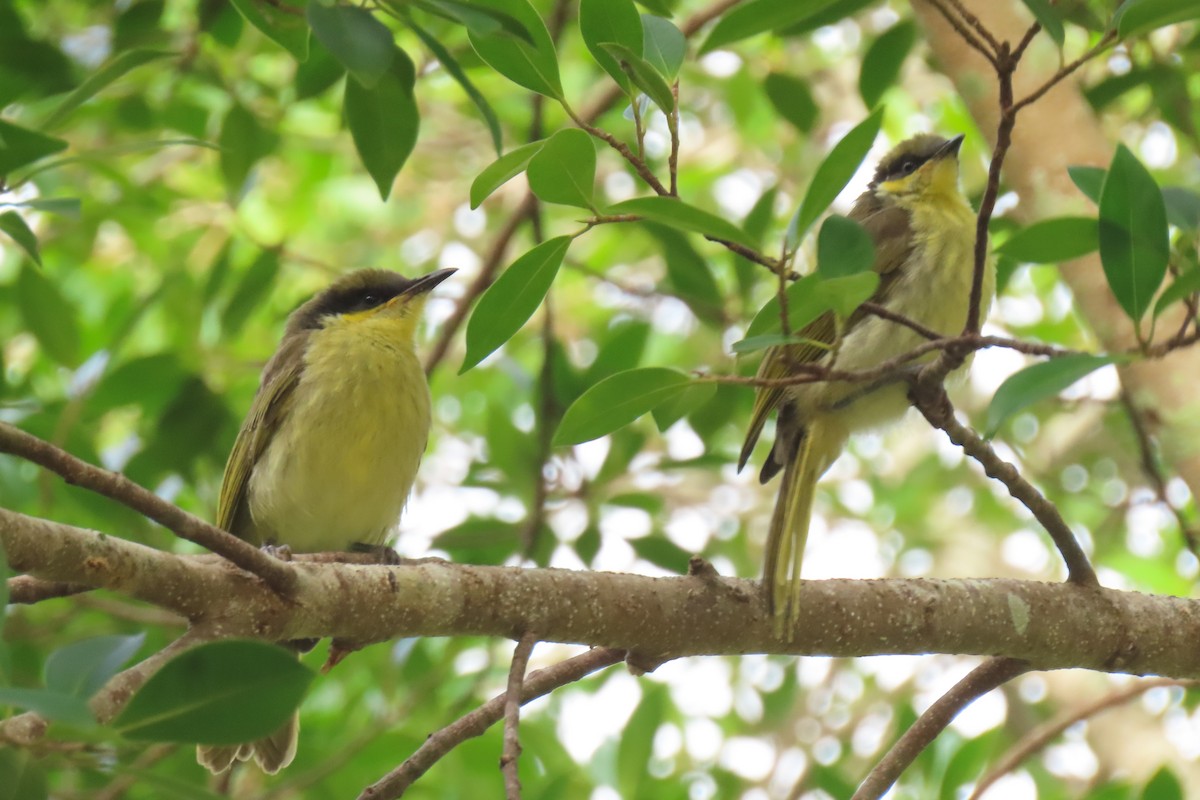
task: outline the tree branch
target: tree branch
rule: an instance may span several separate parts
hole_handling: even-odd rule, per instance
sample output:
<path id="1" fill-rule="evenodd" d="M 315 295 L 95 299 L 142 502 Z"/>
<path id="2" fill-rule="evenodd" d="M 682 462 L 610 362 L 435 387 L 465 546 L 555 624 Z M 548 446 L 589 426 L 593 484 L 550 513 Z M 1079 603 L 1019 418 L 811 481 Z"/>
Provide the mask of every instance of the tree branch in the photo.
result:
<path id="1" fill-rule="evenodd" d="M 514 650 L 509 672 L 504 704 L 504 726 L 503 749 L 500 765 L 503 773 L 507 800 L 520 800 L 521 788 L 518 771 L 519 757 L 522 750 L 519 739 L 519 710 L 523 702 L 523 685 L 528 664 L 533 648 L 538 640 L 534 633 L 526 633 L 518 641 Z"/>

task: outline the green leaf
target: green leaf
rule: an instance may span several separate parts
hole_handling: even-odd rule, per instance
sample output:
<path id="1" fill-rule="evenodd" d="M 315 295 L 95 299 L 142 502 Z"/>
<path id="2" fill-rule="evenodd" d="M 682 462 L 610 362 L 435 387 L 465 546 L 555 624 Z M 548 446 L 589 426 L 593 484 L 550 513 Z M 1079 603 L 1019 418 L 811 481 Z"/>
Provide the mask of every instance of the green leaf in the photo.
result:
<path id="1" fill-rule="evenodd" d="M 279 138 L 274 132 L 261 126 L 251 112 L 239 104 L 234 104 L 223 119 L 218 141 L 220 148 L 220 164 L 227 191 L 231 198 L 237 199 L 242 195 L 246 182 L 255 163 L 272 152 L 278 144 Z"/>
<path id="2" fill-rule="evenodd" d="M 279 270 L 280 262 L 279 251 L 273 247 L 261 251 L 246 270 L 222 312 L 221 323 L 222 332 L 231 339 L 243 326 L 249 317 L 261 304 L 273 285 Z"/>
<path id="3" fill-rule="evenodd" d="M 1115 11 L 1114 20 L 1120 38 L 1125 39 L 1145 33 L 1164 26 L 1195 19 L 1200 19 L 1200 0 L 1127 0 Z"/>
<path id="4" fill-rule="evenodd" d="M 594 188 L 596 161 L 595 148 L 589 135 L 578 128 L 567 128 L 557 132 L 546 141 L 538 152 L 531 157 L 526 171 L 530 188 L 536 196 L 544 202 L 577 206 L 595 211 Z"/>
<path id="5" fill-rule="evenodd" d="M 602 45 L 606 43 L 620 44 L 632 53 L 640 54 L 643 50 L 643 27 L 639 14 L 632 0 L 579 0 L 579 23 L 581 35 L 588 50 L 598 63 L 626 92 L 630 92 L 630 81 L 615 55 Z"/>
<path id="6" fill-rule="evenodd" d="M 517 19 L 529 32 L 533 43 L 501 32 L 485 34 L 469 29 L 468 34 L 473 47 L 481 58 L 498 72 L 519 85 L 555 99 L 561 99 L 563 95 L 555 49 L 544 22 L 527 0 L 477 0 L 472 5 L 505 13 Z"/>
<path id="7" fill-rule="evenodd" d="M 571 236 L 560 236 L 539 244 L 516 260 L 500 276 L 482 295 L 468 323 L 466 334 L 466 356 L 458 374 L 468 371 L 510 339 L 534 313 L 543 300 L 555 277 L 572 240 Z"/>
<path id="8" fill-rule="evenodd" d="M 73 368 L 81 362 L 81 338 L 78 326 L 79 313 L 65 298 L 54 284 L 37 269 L 27 265 L 19 273 L 16 285 L 16 294 L 19 308 L 25 325 L 37 340 L 46 355 L 58 363 Z"/>
<path id="9" fill-rule="evenodd" d="M 717 389 L 717 383 L 693 382 L 686 387 L 678 394 L 670 398 L 653 409 L 651 413 L 660 432 L 666 432 L 671 426 L 708 402 L 715 396 Z M 683 560 L 685 567 L 687 559 Z"/>
<path id="10" fill-rule="evenodd" d="M 865 158 L 877 135 L 882 121 L 883 108 L 876 110 L 843 137 L 835 146 L 817 169 L 803 200 L 789 226 L 787 238 L 789 248 L 796 248 L 813 222 L 825 211 L 854 175 Z"/>
<path id="11" fill-rule="evenodd" d="M 47 719 L 85 728 L 96 726 L 96 721 L 85 699 L 76 696 L 43 689 L 33 689 L 13 687 L 0 687 L 0 706 L 13 706 L 36 713 Z"/>
<path id="12" fill-rule="evenodd" d="M 860 305 L 871 297 L 879 286 L 880 275 L 872 271 L 866 271 L 839 277 L 824 279 L 816 286 L 816 294 L 828 309 L 833 311 L 843 319 L 848 318 Z"/>
<path id="13" fill-rule="evenodd" d="M 69 146 L 66 141 L 45 135 L 39 132 L 18 126 L 0 119 L 0 175 L 8 175 L 19 168 L 65 149 Z"/>
<path id="14" fill-rule="evenodd" d="M 670 283 L 698 317 L 715 322 L 721 321 L 721 312 L 724 300 L 708 262 L 692 246 L 684 234 L 673 228 L 653 222 L 643 222 L 643 226 L 658 242 L 662 250 Z"/>
<path id="15" fill-rule="evenodd" d="M 644 693 L 641 701 L 629 719 L 620 738 L 617 750 L 617 788 L 619 796 L 623 798 L 651 797 L 658 796 L 657 792 L 647 791 L 651 782 L 649 765 L 653 750 L 653 742 L 660 725 L 663 721 L 667 706 L 667 686 L 643 680 Z M 661 536 L 643 537 L 665 541 Z M 687 558 L 683 562 L 685 570 Z"/>
<path id="16" fill-rule="evenodd" d="M 62 124 L 73 112 L 106 87 L 137 67 L 165 58 L 177 56 L 175 52 L 147 49 L 133 49 L 119 53 L 108 61 L 63 99 L 43 124 L 42 130 L 50 131 Z"/>
<path id="17" fill-rule="evenodd" d="M 859 90 L 865 106 L 870 109 L 877 104 L 886 90 L 896 82 L 903 64 L 916 41 L 917 31 L 915 24 L 909 19 L 898 23 L 881 34 L 869 47 L 862 59 L 859 78 Z"/>
<path id="18" fill-rule="evenodd" d="M 457 0 L 413 0 L 413 5 L 444 17 L 458 22 L 474 33 L 480 35 L 506 34 L 522 40 L 531 45 L 535 44 L 533 34 L 521 21 L 512 15 L 496 8 L 487 8 L 476 2 L 461 2 Z"/>
<path id="19" fill-rule="evenodd" d="M 288 13 L 277 7 L 259 0 L 232 0 L 232 4 L 247 22 L 292 54 L 300 62 L 307 61 L 309 54 L 310 27 L 305 17 L 296 14 Z"/>
<path id="20" fill-rule="evenodd" d="M 1165 206 L 1160 189 L 1148 171 L 1124 145 L 1119 145 L 1105 179 L 1099 203 L 1099 246 L 1101 261 L 1110 287 L 1124 310 L 1136 324 L 1149 306 L 1165 275 L 1169 257 L 1169 240 Z"/>
<path id="21" fill-rule="evenodd" d="M 787 3 L 776 0 L 750 0 L 735 7 L 720 18 L 700 48 L 698 54 L 702 55 L 729 44 L 768 31 L 781 31 L 801 23 L 834 4 L 834 0 L 793 0 Z"/>
<path id="22" fill-rule="evenodd" d="M 1099 224 L 1096 218 L 1074 217 L 1061 217 L 1036 222 L 1017 231 L 995 249 L 997 253 L 1013 258 L 1021 262 L 1042 264 L 1068 261 L 1095 251 L 1099 246 Z"/>
<path id="23" fill-rule="evenodd" d="M 1193 268 L 1179 275 L 1157 298 L 1152 316 L 1157 317 L 1169 306 L 1195 293 L 1200 291 L 1200 268 Z"/>
<path id="24" fill-rule="evenodd" d="M 1141 800 L 1184 800 L 1185 794 L 1181 783 L 1168 766 L 1162 766 L 1147 783 L 1141 794 Z"/>
<path id="25" fill-rule="evenodd" d="M 1068 174 L 1077 188 L 1094 203 L 1098 205 L 1106 172 L 1104 168 L 1088 166 L 1069 166 Z"/>
<path id="26" fill-rule="evenodd" d="M 803 277 L 793 283 L 786 291 L 790 331 L 796 332 L 828 310 L 818 288 L 822 278 L 814 273 Z M 744 341 L 769 333 L 778 333 L 780 329 L 780 312 L 778 296 L 774 294 L 754 317 L 746 331 Z"/>
<path id="27" fill-rule="evenodd" d="M 1200 229 L 1200 195 L 1188 189 L 1181 187 L 1164 187 L 1162 191 L 1169 223 L 1183 230 L 1195 231 Z"/>
<path id="28" fill-rule="evenodd" d="M 610 207 L 607 213 L 613 215 L 634 215 L 678 229 L 694 232 L 715 239 L 731 241 L 748 246 L 752 246 L 747 235 L 737 226 L 723 218 L 685 203 L 673 197 L 654 196 L 627 200 Z"/>
<path id="29" fill-rule="evenodd" d="M 0 202 L 0 205 L 9 205 L 52 213 L 76 219 L 80 216 L 82 204 L 80 198 L 68 197 L 53 197 L 51 198 L 38 198 L 22 202 L 8 204 Z"/>
<path id="30" fill-rule="evenodd" d="M 476 208 L 497 189 L 509 180 L 526 169 L 529 162 L 544 147 L 544 140 L 539 140 L 516 148 L 501 156 L 479 173 L 472 183 L 470 190 L 470 202 L 472 210 Z"/>
<path id="31" fill-rule="evenodd" d="M 146 638 L 144 633 L 130 636 L 107 636 L 95 637 L 67 645 L 52 652 L 47 659 L 45 667 L 45 684 L 49 690 L 87 700 L 94 694 L 128 662 L 141 647 Z"/>
<path id="32" fill-rule="evenodd" d="M 1062 21 L 1057 10 L 1046 0 L 1023 0 L 1024 4 L 1042 27 L 1043 31 L 1051 37 L 1059 48 L 1063 47 L 1065 36 L 1065 32 Z"/>
<path id="33" fill-rule="evenodd" d="M 228 640 L 200 645 L 175 658 L 153 675 L 133 697 L 112 725 L 116 730 L 129 739 L 216 745 L 229 745 L 253 740 L 268 735 L 282 725 L 295 710 L 314 676 L 292 653 L 278 646 L 257 641 Z"/>
<path id="34" fill-rule="evenodd" d="M 318 41 L 311 46 L 308 59 L 298 64 L 294 74 L 293 84 L 298 101 L 320 96 L 346 75 L 345 67 Z"/>
<path id="35" fill-rule="evenodd" d="M 828 217 L 822 225 L 818 234 L 817 247 L 817 271 L 823 278 L 839 278 L 872 269 L 875 259 L 875 248 L 870 236 L 860 224 L 849 218 L 836 214 Z"/>
<path id="36" fill-rule="evenodd" d="M 656 103 L 663 112 L 669 114 L 675 109 L 675 98 L 671 87 L 652 65 L 627 47 L 617 44 L 605 43 L 600 46 L 611 55 L 626 72 L 633 84 Z"/>
<path id="37" fill-rule="evenodd" d="M 768 98 L 778 114 L 804 134 L 811 132 L 819 115 L 819 109 L 806 82 L 801 79 L 784 73 L 774 72 L 768 74 L 764 82 L 764 88 Z"/>
<path id="38" fill-rule="evenodd" d="M 643 41 L 642 56 L 667 80 L 672 81 L 676 78 L 686 55 L 686 39 L 680 30 L 668 20 L 651 14 L 642 14 Z"/>
<path id="39" fill-rule="evenodd" d="M 997 390 L 988 408 L 986 415 L 985 435 L 991 437 L 1009 417 L 1040 400 L 1056 395 L 1095 370 L 1115 362 L 1112 357 L 1079 354 L 1054 358 L 1025 368 L 1015 373 L 1005 380 Z"/>
<path id="40" fill-rule="evenodd" d="M 324 47 L 365 87 L 372 87 L 387 74 L 397 51 L 391 31 L 364 8 L 338 4 L 326 5 L 320 0 L 309 0 L 306 11 L 306 16 L 314 34 Z"/>
<path id="41" fill-rule="evenodd" d="M 39 757 L 27 751 L 14 748 L 0 750 L 0 775 L 5 776 L 5 781 L 0 786 L 0 800 L 46 800 L 49 796 L 46 776 L 38 762 Z"/>
<path id="42" fill-rule="evenodd" d="M 685 374 L 675 369 L 652 367 L 631 370 L 614 374 L 591 387 L 567 409 L 553 439 L 554 446 L 579 444 L 608 434 L 630 423 L 683 391 L 693 381 Z"/>
<path id="43" fill-rule="evenodd" d="M 427 31 L 408 18 L 405 23 L 422 41 L 450 76 L 456 81 L 479 111 L 487 126 L 496 152 L 498 156 L 502 154 L 502 134 L 498 117 L 489 102 L 471 81 L 449 50 Z"/>
<path id="44" fill-rule="evenodd" d="M 389 70 L 370 85 L 363 84 L 355 74 L 347 81 L 344 102 L 345 115 L 360 159 L 375 183 L 383 200 L 388 199 L 396 176 L 412 152 L 417 139 L 420 121 L 418 108 L 413 95 L 416 68 L 403 50 L 395 47 Z"/>
<path id="45" fill-rule="evenodd" d="M 9 210 L 0 214 L 0 230 L 9 236 L 38 266 L 42 265 L 38 241 L 36 235 L 18 212 Z"/>
<path id="46" fill-rule="evenodd" d="M 632 369 L 638 365 L 645 350 L 651 328 L 647 322 L 635 319 L 631 320 L 627 319 L 615 324 L 606 334 L 595 359 L 588 368 L 583 379 L 583 384 L 589 386 L 614 373 Z"/>

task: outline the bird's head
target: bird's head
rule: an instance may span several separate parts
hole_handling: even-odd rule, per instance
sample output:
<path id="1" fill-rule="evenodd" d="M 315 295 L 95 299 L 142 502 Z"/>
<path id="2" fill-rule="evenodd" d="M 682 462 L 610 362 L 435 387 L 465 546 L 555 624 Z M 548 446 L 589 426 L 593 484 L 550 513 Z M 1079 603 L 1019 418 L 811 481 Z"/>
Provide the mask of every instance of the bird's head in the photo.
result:
<path id="1" fill-rule="evenodd" d="M 325 328 L 334 325 L 351 325 L 373 321 L 380 321 L 399 326 L 407 337 L 412 337 L 429 292 L 457 270 L 444 269 L 410 280 L 393 271 L 380 269 L 363 269 L 346 274 L 295 311 L 289 319 L 288 333 Z"/>
<path id="2" fill-rule="evenodd" d="M 964 137 L 960 135 L 948 140 L 932 134 L 922 134 L 900 143 L 880 161 L 870 186 L 877 196 L 911 200 L 935 196 L 960 196 L 958 181 L 958 153 Z"/>

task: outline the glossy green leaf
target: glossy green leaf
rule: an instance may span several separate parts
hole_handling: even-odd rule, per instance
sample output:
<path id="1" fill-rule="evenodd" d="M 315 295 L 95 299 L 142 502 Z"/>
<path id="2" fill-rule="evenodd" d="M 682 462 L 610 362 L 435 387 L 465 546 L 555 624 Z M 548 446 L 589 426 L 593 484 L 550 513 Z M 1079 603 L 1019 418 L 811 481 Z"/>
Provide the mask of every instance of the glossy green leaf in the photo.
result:
<path id="1" fill-rule="evenodd" d="M 530 30 L 520 19 L 498 8 L 490 8 L 477 2 L 454 0 L 411 0 L 414 6 L 458 22 L 477 35 L 506 34 L 522 40 L 531 45 L 536 43 Z"/>
<path id="2" fill-rule="evenodd" d="M 685 203 L 672 197 L 654 196 L 627 200 L 610 207 L 606 213 L 613 215 L 634 215 L 678 229 L 694 232 L 715 239 L 731 241 L 751 247 L 750 239 L 739 227 L 723 218 Z"/>
<path id="3" fill-rule="evenodd" d="M 47 659 L 45 667 L 45 684 L 49 690 L 87 700 L 124 667 L 143 645 L 145 633 L 128 636 L 104 636 L 92 638 L 70 644 L 55 650 Z"/>
<path id="4" fill-rule="evenodd" d="M 405 52 L 395 47 L 395 53 L 387 72 L 370 85 L 362 84 L 355 73 L 347 82 L 344 101 L 345 115 L 360 159 L 374 181 L 383 200 L 388 199 L 396 176 L 412 152 L 417 140 L 420 122 L 419 111 L 413 95 L 416 68 Z"/>
<path id="5" fill-rule="evenodd" d="M 628 76 L 635 86 L 654 101 L 664 113 L 671 113 L 675 107 L 675 98 L 671 87 L 658 71 L 648 62 L 635 52 L 620 44 L 603 43 L 600 47 L 611 55 Z"/>
<path id="6" fill-rule="evenodd" d="M 335 4 L 327 5 L 319 0 L 309 0 L 306 11 L 306 16 L 314 34 L 324 47 L 366 88 L 372 87 L 387 74 L 398 51 L 391 31 L 370 12 L 358 6 Z"/>
<path id="7" fill-rule="evenodd" d="M 528 320 L 540 305 L 553 282 L 572 240 L 570 236 L 560 236 L 539 244 L 512 263 L 481 296 L 468 322 L 466 334 L 466 354 L 459 375 L 472 368 L 510 339 Z"/>
<path id="8" fill-rule="evenodd" d="M 1149 306 L 1165 275 L 1169 256 L 1169 241 L 1165 206 L 1161 192 L 1153 177 L 1128 149 L 1120 144 L 1105 178 L 1099 205 L 1099 248 L 1101 260 L 1109 285 L 1122 307 L 1136 324 Z"/>
<path id="9" fill-rule="evenodd" d="M 459 62 L 445 46 L 429 32 L 410 19 L 405 22 L 427 47 L 445 70 L 459 85 L 471 100 L 482 117 L 488 129 L 495 150 L 498 156 L 502 154 L 502 134 L 498 117 L 491 105 L 466 74 Z"/>
<path id="10" fill-rule="evenodd" d="M 79 313 L 60 292 L 57 286 L 37 269 L 27 264 L 20 270 L 16 285 L 17 302 L 25 325 L 37 340 L 46 355 L 58 363 L 71 368 L 78 366 L 81 360 L 81 337 L 78 325 Z"/>
<path id="11" fill-rule="evenodd" d="M 309 58 L 310 29 L 308 21 L 302 16 L 287 12 L 271 4 L 255 0 L 232 0 L 232 4 L 246 21 L 263 33 L 274 42 L 287 50 L 301 63 Z"/>
<path id="12" fill-rule="evenodd" d="M 986 436 L 991 437 L 1008 418 L 1036 402 L 1058 394 L 1090 373 L 1104 366 L 1115 363 L 1112 357 L 1080 354 L 1050 359 L 1025 368 L 1015 373 L 1005 380 L 997 390 L 987 410 L 985 428 Z"/>
<path id="13" fill-rule="evenodd" d="M 1052 6 L 1049 0 L 1023 0 L 1026 7 L 1041 25 L 1044 32 L 1051 37 L 1059 48 L 1063 47 L 1065 36 L 1065 32 L 1062 20 L 1057 9 Z"/>
<path id="14" fill-rule="evenodd" d="M 764 89 L 772 105 L 780 116 L 805 134 L 811 132 L 819 115 L 819 109 L 806 82 L 802 79 L 783 73 L 773 72 L 768 74 L 764 82 Z"/>
<path id="15" fill-rule="evenodd" d="M 816 294 L 829 310 L 834 311 L 841 319 L 847 319 L 864 302 L 871 298 L 879 284 L 880 276 L 871 270 L 822 280 L 816 287 Z"/>
<path id="16" fill-rule="evenodd" d="M 0 230 L 10 238 L 37 264 L 41 266 L 42 262 L 36 235 L 18 212 L 10 210 L 0 214 Z"/>
<path id="17" fill-rule="evenodd" d="M 278 728 L 295 710 L 314 676 L 311 670 L 299 663 L 294 654 L 278 646 L 257 641 L 227 640 L 200 645 L 174 658 L 153 675 L 133 697 L 112 725 L 116 730 L 129 739 L 216 745 L 236 744 L 265 736 Z"/>
<path id="18" fill-rule="evenodd" d="M 552 441 L 556 446 L 577 444 L 599 438 L 627 425 L 683 391 L 692 381 L 684 372 L 668 368 L 652 367 L 631 370 L 615 374 L 601 381 L 586 391 L 567 409 Z"/>
<path id="19" fill-rule="evenodd" d="M 332 87 L 347 74 L 345 67 L 318 41 L 311 44 L 308 59 L 297 65 L 293 81 L 297 101 L 320 96 Z"/>
<path id="20" fill-rule="evenodd" d="M 177 56 L 174 52 L 147 49 L 132 49 L 117 54 L 98 69 L 63 99 L 43 124 L 42 131 L 49 131 L 59 126 L 77 109 L 109 85 L 137 67 L 165 58 Z"/>
<path id="21" fill-rule="evenodd" d="M 662 250 L 667 269 L 667 276 L 671 285 L 699 318 L 718 323 L 722 317 L 723 297 L 717 284 L 708 261 L 697 252 L 684 234 L 674 228 L 646 221 L 643 225 L 658 242 Z"/>
<path id="22" fill-rule="evenodd" d="M 495 70 L 512 81 L 531 90 L 556 99 L 562 98 L 563 94 L 555 49 L 544 22 L 527 0 L 477 0 L 473 5 L 502 12 L 515 18 L 527 29 L 532 39 L 532 43 L 500 31 L 488 35 L 469 29 L 469 38 L 478 55 Z"/>
<path id="23" fill-rule="evenodd" d="M 904 62 L 916 41 L 917 31 L 915 24 L 909 19 L 898 23 L 884 32 L 871 43 L 862 59 L 859 76 L 859 90 L 865 106 L 872 109 L 880 100 L 887 89 L 896 83 Z"/>
<path id="24" fill-rule="evenodd" d="M 1141 800 L 1184 800 L 1185 795 L 1182 784 L 1169 767 L 1164 765 L 1153 775 L 1144 788 L 1141 795 Z"/>
<path id="25" fill-rule="evenodd" d="M 1077 217 L 1060 217 L 1039 221 L 1018 230 L 996 249 L 997 253 L 1011 257 L 1021 262 L 1042 264 L 1069 261 L 1095 251 L 1099 246 L 1099 223 L 1095 218 Z"/>
<path id="26" fill-rule="evenodd" d="M 786 292 L 789 324 L 790 330 L 795 333 L 828 309 L 818 289 L 821 279 L 817 274 L 811 274 L 802 277 L 789 286 Z M 766 334 L 780 333 L 781 323 L 778 296 L 772 296 L 770 300 L 759 310 L 746 330 L 745 340 Z"/>
<path id="27" fill-rule="evenodd" d="M 260 124 L 251 112 L 239 104 L 234 104 L 223 119 L 218 140 L 220 148 L 220 165 L 228 194 L 236 201 L 242 194 L 255 162 L 276 150 L 279 140 L 278 135 Z"/>
<path id="28" fill-rule="evenodd" d="M 19 168 L 66 149 L 68 145 L 66 141 L 45 135 L 40 132 L 21 127 L 0 119 L 0 175 L 8 175 Z"/>
<path id="29" fill-rule="evenodd" d="M 824 278 L 837 278 L 855 274 L 872 268 L 875 260 L 875 248 L 870 236 L 860 224 L 853 220 L 843 216 L 834 214 L 829 216 L 823 223 L 818 234 L 817 245 L 817 272 Z"/>
<path id="30" fill-rule="evenodd" d="M 1106 172 L 1104 168 L 1088 166 L 1069 166 L 1068 173 L 1072 181 L 1079 190 L 1094 203 L 1098 205 Z"/>
<path id="31" fill-rule="evenodd" d="M 473 181 L 469 192 L 471 209 L 478 208 L 486 198 L 509 180 L 525 170 L 530 161 L 542 148 L 545 143 L 543 139 L 516 148 L 501 156 L 479 173 Z"/>
<path id="32" fill-rule="evenodd" d="M 14 687 L 0 687 L 0 707 L 11 706 L 34 712 L 47 719 L 85 728 L 96 726 L 96 721 L 85 699 L 70 694 L 42 689 L 34 689 Z"/>
<path id="33" fill-rule="evenodd" d="M 533 154 L 525 170 L 531 191 L 544 202 L 576 206 L 595 211 L 594 188 L 596 161 L 595 147 L 590 136 L 579 128 L 564 128 L 547 139 L 538 152 Z"/>
<path id="34" fill-rule="evenodd" d="M 1166 209 L 1167 218 L 1170 224 L 1184 230 L 1193 231 L 1200 230 L 1200 194 L 1182 187 L 1163 187 L 1162 192 Z"/>
<path id="35" fill-rule="evenodd" d="M 717 389 L 717 383 L 692 382 L 679 393 L 654 408 L 651 412 L 659 432 L 666 432 L 671 426 L 708 402 L 715 396 Z"/>
<path id="36" fill-rule="evenodd" d="M 639 54 L 643 52 L 643 31 L 641 18 L 632 0 L 579 0 L 579 24 L 581 36 L 588 50 L 602 68 L 626 91 L 630 91 L 630 81 L 618 60 L 608 49 L 602 46 L 607 43 L 622 45 L 631 52 Z"/>
<path id="37" fill-rule="evenodd" d="M 789 226 L 787 237 L 790 249 L 796 247 L 812 224 L 829 206 L 850 180 L 863 162 L 877 135 L 882 121 L 883 109 L 877 109 L 842 138 L 833 148 L 817 169 L 803 200 Z"/>
<path id="38" fill-rule="evenodd" d="M 686 55 L 686 39 L 680 30 L 671 22 L 663 17 L 650 14 L 642 14 L 643 42 L 642 55 L 663 77 L 672 82 L 677 76 Z"/>
<path id="39" fill-rule="evenodd" d="M 1123 39 L 1143 34 L 1164 26 L 1200 18 L 1200 0 L 1126 0 L 1117 10 L 1114 16 L 1119 36 Z"/>
<path id="40" fill-rule="evenodd" d="M 1157 298 L 1152 316 L 1157 317 L 1171 305 L 1182 300 L 1187 297 L 1200 291 L 1200 269 L 1194 268 L 1179 275 Z"/>
<path id="41" fill-rule="evenodd" d="M 834 0 L 794 0 L 790 3 L 777 0 L 750 0 L 737 6 L 720 17 L 699 50 L 702 55 L 737 41 L 768 31 L 781 32 L 806 20 L 834 4 Z"/>

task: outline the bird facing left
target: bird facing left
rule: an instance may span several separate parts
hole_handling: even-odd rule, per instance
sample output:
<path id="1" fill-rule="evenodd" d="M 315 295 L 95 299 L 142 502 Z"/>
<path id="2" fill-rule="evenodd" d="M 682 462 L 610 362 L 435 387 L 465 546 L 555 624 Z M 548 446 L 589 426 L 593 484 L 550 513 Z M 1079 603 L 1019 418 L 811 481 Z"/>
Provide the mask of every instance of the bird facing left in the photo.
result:
<path id="1" fill-rule="evenodd" d="M 397 524 L 413 484 L 427 442 L 431 421 L 430 392 L 415 344 L 416 329 L 429 292 L 456 270 L 446 268 L 412 280 L 389 270 L 367 269 L 347 274 L 290 314 L 280 345 L 263 370 L 260 385 L 227 461 L 218 503 L 217 525 L 252 544 L 285 546 L 295 553 L 382 547 Z M 263 740 L 237 746 L 200 746 L 197 761 L 215 773 L 223 772 L 236 760 L 254 759 L 265 772 L 274 773 L 288 765 L 295 755 L 299 722 L 294 718 Z"/>

